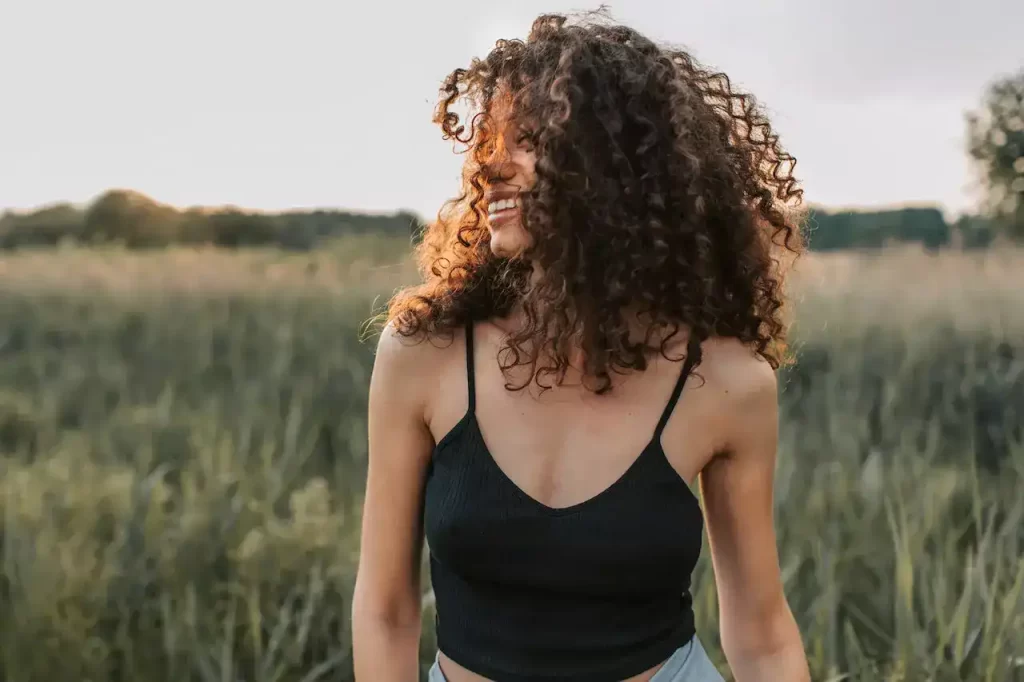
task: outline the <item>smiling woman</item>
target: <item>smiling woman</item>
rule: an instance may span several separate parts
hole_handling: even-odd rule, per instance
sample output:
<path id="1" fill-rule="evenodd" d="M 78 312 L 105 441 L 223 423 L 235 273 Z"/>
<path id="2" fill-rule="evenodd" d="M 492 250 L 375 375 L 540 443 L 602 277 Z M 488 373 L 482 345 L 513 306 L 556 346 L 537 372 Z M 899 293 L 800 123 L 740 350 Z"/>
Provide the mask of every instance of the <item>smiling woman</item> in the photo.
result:
<path id="1" fill-rule="evenodd" d="M 462 194 L 443 208 L 419 247 L 425 282 L 394 297 L 379 347 L 370 389 L 369 462 L 360 562 L 353 606 L 355 668 L 360 682 L 415 680 L 420 622 L 418 563 L 424 532 L 429 543 L 439 649 L 431 681 L 712 682 L 722 679 L 705 654 L 695 629 L 690 581 L 706 520 L 719 595 L 723 647 L 738 682 L 809 680 L 802 644 L 782 588 L 775 542 L 772 496 L 778 414 L 775 370 L 785 357 L 781 263 L 803 246 L 790 209 L 800 200 L 789 157 L 752 99 L 733 90 L 726 76 L 705 70 L 684 52 L 661 47 L 629 28 L 592 17 L 541 16 L 526 41 L 500 41 L 486 57 L 448 75 L 435 118 L 446 136 L 467 145 Z M 452 109 L 462 101 L 471 105 L 468 126 Z M 690 487 L 700 479 L 704 509 Z"/>
<path id="2" fill-rule="evenodd" d="M 502 132 L 493 142 L 495 158 L 485 170 L 489 174 L 486 178 L 487 187 L 482 200 L 487 212 L 487 223 L 490 233 L 490 248 L 497 257 L 514 258 L 524 254 L 533 243 L 533 239 L 522 223 L 522 193 L 531 189 L 536 183 L 536 164 L 537 158 L 535 149 L 517 123 L 511 111 L 511 105 L 506 98 L 493 103 L 490 109 L 496 128 Z"/>

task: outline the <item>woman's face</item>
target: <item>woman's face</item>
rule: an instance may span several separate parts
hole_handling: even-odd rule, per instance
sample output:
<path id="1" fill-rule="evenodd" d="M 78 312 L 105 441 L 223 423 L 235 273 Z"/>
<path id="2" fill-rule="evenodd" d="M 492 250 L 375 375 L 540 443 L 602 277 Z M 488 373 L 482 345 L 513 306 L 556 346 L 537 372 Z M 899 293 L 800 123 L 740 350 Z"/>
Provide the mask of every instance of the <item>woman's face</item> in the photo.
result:
<path id="1" fill-rule="evenodd" d="M 533 245 L 533 238 L 522 225 L 520 192 L 531 190 L 535 181 L 536 155 L 532 145 L 514 124 L 509 123 L 501 126 L 504 132 L 488 164 L 487 181 L 485 185 L 485 205 L 492 253 L 500 257 L 516 257 Z"/>

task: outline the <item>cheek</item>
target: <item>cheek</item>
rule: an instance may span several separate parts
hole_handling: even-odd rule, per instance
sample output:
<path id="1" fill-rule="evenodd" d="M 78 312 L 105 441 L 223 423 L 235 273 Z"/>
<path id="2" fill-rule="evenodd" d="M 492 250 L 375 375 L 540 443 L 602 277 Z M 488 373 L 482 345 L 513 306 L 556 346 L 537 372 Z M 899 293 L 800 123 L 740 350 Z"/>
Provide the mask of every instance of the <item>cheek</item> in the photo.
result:
<path id="1" fill-rule="evenodd" d="M 536 179 L 536 156 L 533 152 L 518 151 L 514 156 L 513 160 L 518 178 L 517 184 L 521 185 L 524 189 L 528 189 L 532 187 Z"/>
<path id="2" fill-rule="evenodd" d="M 536 180 L 536 156 L 533 154 L 526 154 L 527 158 L 524 161 L 523 168 L 525 181 L 527 187 L 532 187 Z"/>

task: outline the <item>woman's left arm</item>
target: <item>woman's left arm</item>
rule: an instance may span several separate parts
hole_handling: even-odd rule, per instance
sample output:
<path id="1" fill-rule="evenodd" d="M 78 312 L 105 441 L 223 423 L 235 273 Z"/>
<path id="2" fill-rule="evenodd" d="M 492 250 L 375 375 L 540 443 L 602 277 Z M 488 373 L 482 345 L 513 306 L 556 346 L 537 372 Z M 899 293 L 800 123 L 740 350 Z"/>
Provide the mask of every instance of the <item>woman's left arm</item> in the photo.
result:
<path id="1" fill-rule="evenodd" d="M 736 682 L 810 682 L 810 675 L 801 637 L 783 591 L 773 517 L 773 489 L 778 433 L 778 400 L 776 375 L 768 364 L 758 358 L 756 366 L 741 362 L 725 373 L 733 376 L 720 394 L 727 407 L 723 421 L 725 450 L 706 466 L 700 478 L 713 566 L 718 593 L 721 642 Z"/>

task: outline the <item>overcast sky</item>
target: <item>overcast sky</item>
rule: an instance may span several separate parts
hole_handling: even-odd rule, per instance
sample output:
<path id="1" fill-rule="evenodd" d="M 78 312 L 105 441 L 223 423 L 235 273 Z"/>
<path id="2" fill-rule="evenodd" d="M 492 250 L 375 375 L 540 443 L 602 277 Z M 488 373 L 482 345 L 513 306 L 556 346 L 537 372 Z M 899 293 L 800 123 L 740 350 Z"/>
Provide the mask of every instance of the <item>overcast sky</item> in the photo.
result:
<path id="1" fill-rule="evenodd" d="M 456 4 L 417 0 L 281 0 L 271 3 L 254 0 L 0 0 L 0 208 L 27 208 L 59 200 L 84 202 L 110 187 L 129 187 L 174 204 L 235 204 L 252 208 L 331 207 L 383 211 L 407 208 L 432 217 L 442 201 L 456 191 L 460 160 L 429 121 L 440 81 L 451 70 L 486 52 L 499 37 L 525 37 L 532 19 L 541 12 L 596 8 L 597 3 L 525 0 Z M 785 144 L 798 159 L 798 171 L 811 203 L 864 206 L 930 201 L 955 212 L 971 206 L 970 171 L 964 152 L 964 112 L 978 103 L 988 81 L 1024 66 L 1024 0 L 630 0 L 609 3 L 613 16 L 657 39 L 689 48 L 698 59 L 723 70 L 766 105 Z"/>

